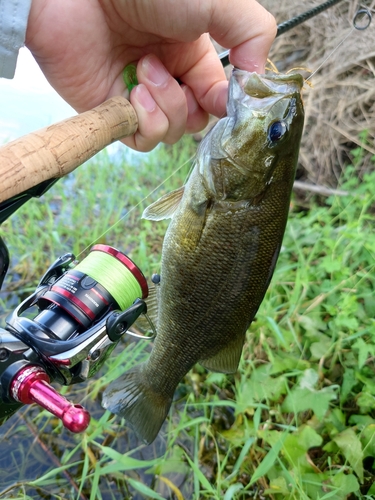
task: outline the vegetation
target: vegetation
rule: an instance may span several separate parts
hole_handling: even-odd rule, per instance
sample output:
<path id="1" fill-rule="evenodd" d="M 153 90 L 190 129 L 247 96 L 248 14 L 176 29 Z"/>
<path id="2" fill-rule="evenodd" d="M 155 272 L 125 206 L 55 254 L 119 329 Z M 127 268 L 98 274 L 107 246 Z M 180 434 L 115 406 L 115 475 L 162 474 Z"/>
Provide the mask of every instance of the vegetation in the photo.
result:
<path id="1" fill-rule="evenodd" d="M 62 389 L 70 399 L 83 402 L 93 415 L 89 430 L 82 436 L 71 435 L 52 417 L 36 408 L 24 408 L 0 429 L 0 498 L 97 499 L 232 499 L 317 500 L 370 499 L 375 495 L 374 470 L 375 444 L 375 271 L 374 195 L 375 175 L 373 165 L 359 182 L 355 168 L 361 158 L 362 150 L 354 150 L 354 166 L 347 167 L 340 187 L 350 195 L 322 200 L 310 198 L 307 208 L 294 199 L 278 265 L 266 297 L 249 331 L 238 373 L 232 377 L 208 372 L 197 365 L 180 384 L 170 416 L 154 444 L 147 447 L 137 441 L 132 431 L 99 407 L 101 392 L 110 381 L 147 356 L 148 342 L 131 343 L 127 340 L 120 344 L 97 378 L 75 387 Z M 158 270 L 162 240 L 166 224 L 139 220 L 143 208 L 162 194 L 181 185 L 191 166 L 189 159 L 197 147 L 186 138 L 175 147 L 160 147 L 152 154 L 113 162 L 107 153 L 102 153 L 67 179 L 57 184 L 40 200 L 31 201 L 2 226 L 1 233 L 8 244 L 12 256 L 11 271 L 0 297 L 4 314 L 17 303 L 15 297 L 32 291 L 45 269 L 58 256 L 67 251 L 79 254 L 98 238 L 128 253 L 148 277 Z M 166 179 L 165 183 L 145 201 L 146 195 Z"/>

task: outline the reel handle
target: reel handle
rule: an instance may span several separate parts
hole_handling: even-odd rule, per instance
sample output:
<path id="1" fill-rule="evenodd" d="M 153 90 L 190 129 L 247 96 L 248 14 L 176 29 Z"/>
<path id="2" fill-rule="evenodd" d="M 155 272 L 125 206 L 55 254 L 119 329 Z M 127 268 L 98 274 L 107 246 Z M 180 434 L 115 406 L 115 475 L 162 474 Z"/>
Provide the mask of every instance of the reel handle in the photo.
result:
<path id="1" fill-rule="evenodd" d="M 61 420 L 64 426 L 73 433 L 80 433 L 87 429 L 90 421 L 90 416 L 87 410 L 80 405 L 74 405 L 56 391 L 49 383 L 49 378 L 47 374 L 41 367 L 34 365 L 26 365 L 17 372 L 11 381 L 10 388 L 11 395 L 14 400 L 24 404 L 30 404 L 35 403 L 48 411 Z"/>
<path id="2" fill-rule="evenodd" d="M 47 180 L 61 177 L 69 173 L 97 153 L 106 146 L 117 140 L 134 134 L 138 126 L 138 121 L 134 108 L 125 98 L 118 96 L 106 101 L 93 109 L 34 132 L 15 140 L 0 148 L 0 203 L 13 197 Z"/>

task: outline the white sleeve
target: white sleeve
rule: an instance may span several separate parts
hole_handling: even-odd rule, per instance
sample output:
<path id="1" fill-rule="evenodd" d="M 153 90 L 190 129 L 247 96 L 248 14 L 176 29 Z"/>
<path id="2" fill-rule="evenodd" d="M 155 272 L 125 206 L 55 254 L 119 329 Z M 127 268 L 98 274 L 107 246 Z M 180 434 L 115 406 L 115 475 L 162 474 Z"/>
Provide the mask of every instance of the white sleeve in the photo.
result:
<path id="1" fill-rule="evenodd" d="M 13 78 L 15 71 L 19 49 L 24 45 L 27 23 L 32 0 L 0 0 L 0 77 L 9 78 Z"/>

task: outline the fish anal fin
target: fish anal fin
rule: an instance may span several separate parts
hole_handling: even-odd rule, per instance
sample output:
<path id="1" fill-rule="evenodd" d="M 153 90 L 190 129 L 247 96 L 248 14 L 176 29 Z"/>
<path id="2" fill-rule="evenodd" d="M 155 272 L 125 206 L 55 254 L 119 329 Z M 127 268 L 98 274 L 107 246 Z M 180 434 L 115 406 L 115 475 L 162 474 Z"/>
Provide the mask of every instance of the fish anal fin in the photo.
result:
<path id="1" fill-rule="evenodd" d="M 172 217 L 177 208 L 180 203 L 184 193 L 185 186 L 183 186 L 171 192 L 166 194 L 150 205 L 145 209 L 142 215 L 142 218 L 155 221 L 158 221 L 170 218 Z"/>
<path id="2" fill-rule="evenodd" d="M 111 383 L 104 392 L 102 402 L 102 406 L 113 413 L 126 419 L 126 424 L 130 426 L 136 433 L 138 437 L 148 444 L 154 441 L 163 423 L 167 416 L 172 401 L 172 397 L 168 397 L 163 394 L 155 392 L 152 388 L 146 377 L 142 373 L 144 365 L 142 364 L 132 369 Z"/>
<path id="3" fill-rule="evenodd" d="M 235 340 L 231 342 L 222 349 L 215 355 L 200 361 L 200 364 L 205 368 L 211 371 L 225 373 L 235 373 L 237 370 L 241 355 L 245 337 L 244 335 L 242 336 L 238 336 Z"/>

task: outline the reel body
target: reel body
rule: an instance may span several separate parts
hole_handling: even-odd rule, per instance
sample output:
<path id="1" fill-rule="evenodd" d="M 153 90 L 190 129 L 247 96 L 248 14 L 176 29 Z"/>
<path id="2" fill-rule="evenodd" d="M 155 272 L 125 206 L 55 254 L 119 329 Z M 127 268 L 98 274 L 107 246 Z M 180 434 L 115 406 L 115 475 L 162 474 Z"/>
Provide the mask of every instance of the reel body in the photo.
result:
<path id="1" fill-rule="evenodd" d="M 66 386 L 84 381 L 94 375 L 101 367 L 121 338 L 140 315 L 148 311 L 144 299 L 148 294 L 147 282 L 141 271 L 126 255 L 111 247 L 104 245 L 95 245 L 87 257 L 72 269 L 75 258 L 73 254 L 62 255 L 45 273 L 34 293 L 19 305 L 6 319 L 6 328 L 0 328 L 0 424 L 4 422 L 24 404 L 37 403 L 61 419 L 65 427 L 74 432 L 82 432 L 87 428 L 90 418 L 88 412 L 79 405 L 74 405 L 57 393 L 50 384 L 53 380 Z M 1 255 L 7 255 L 5 244 L 0 240 Z"/>

